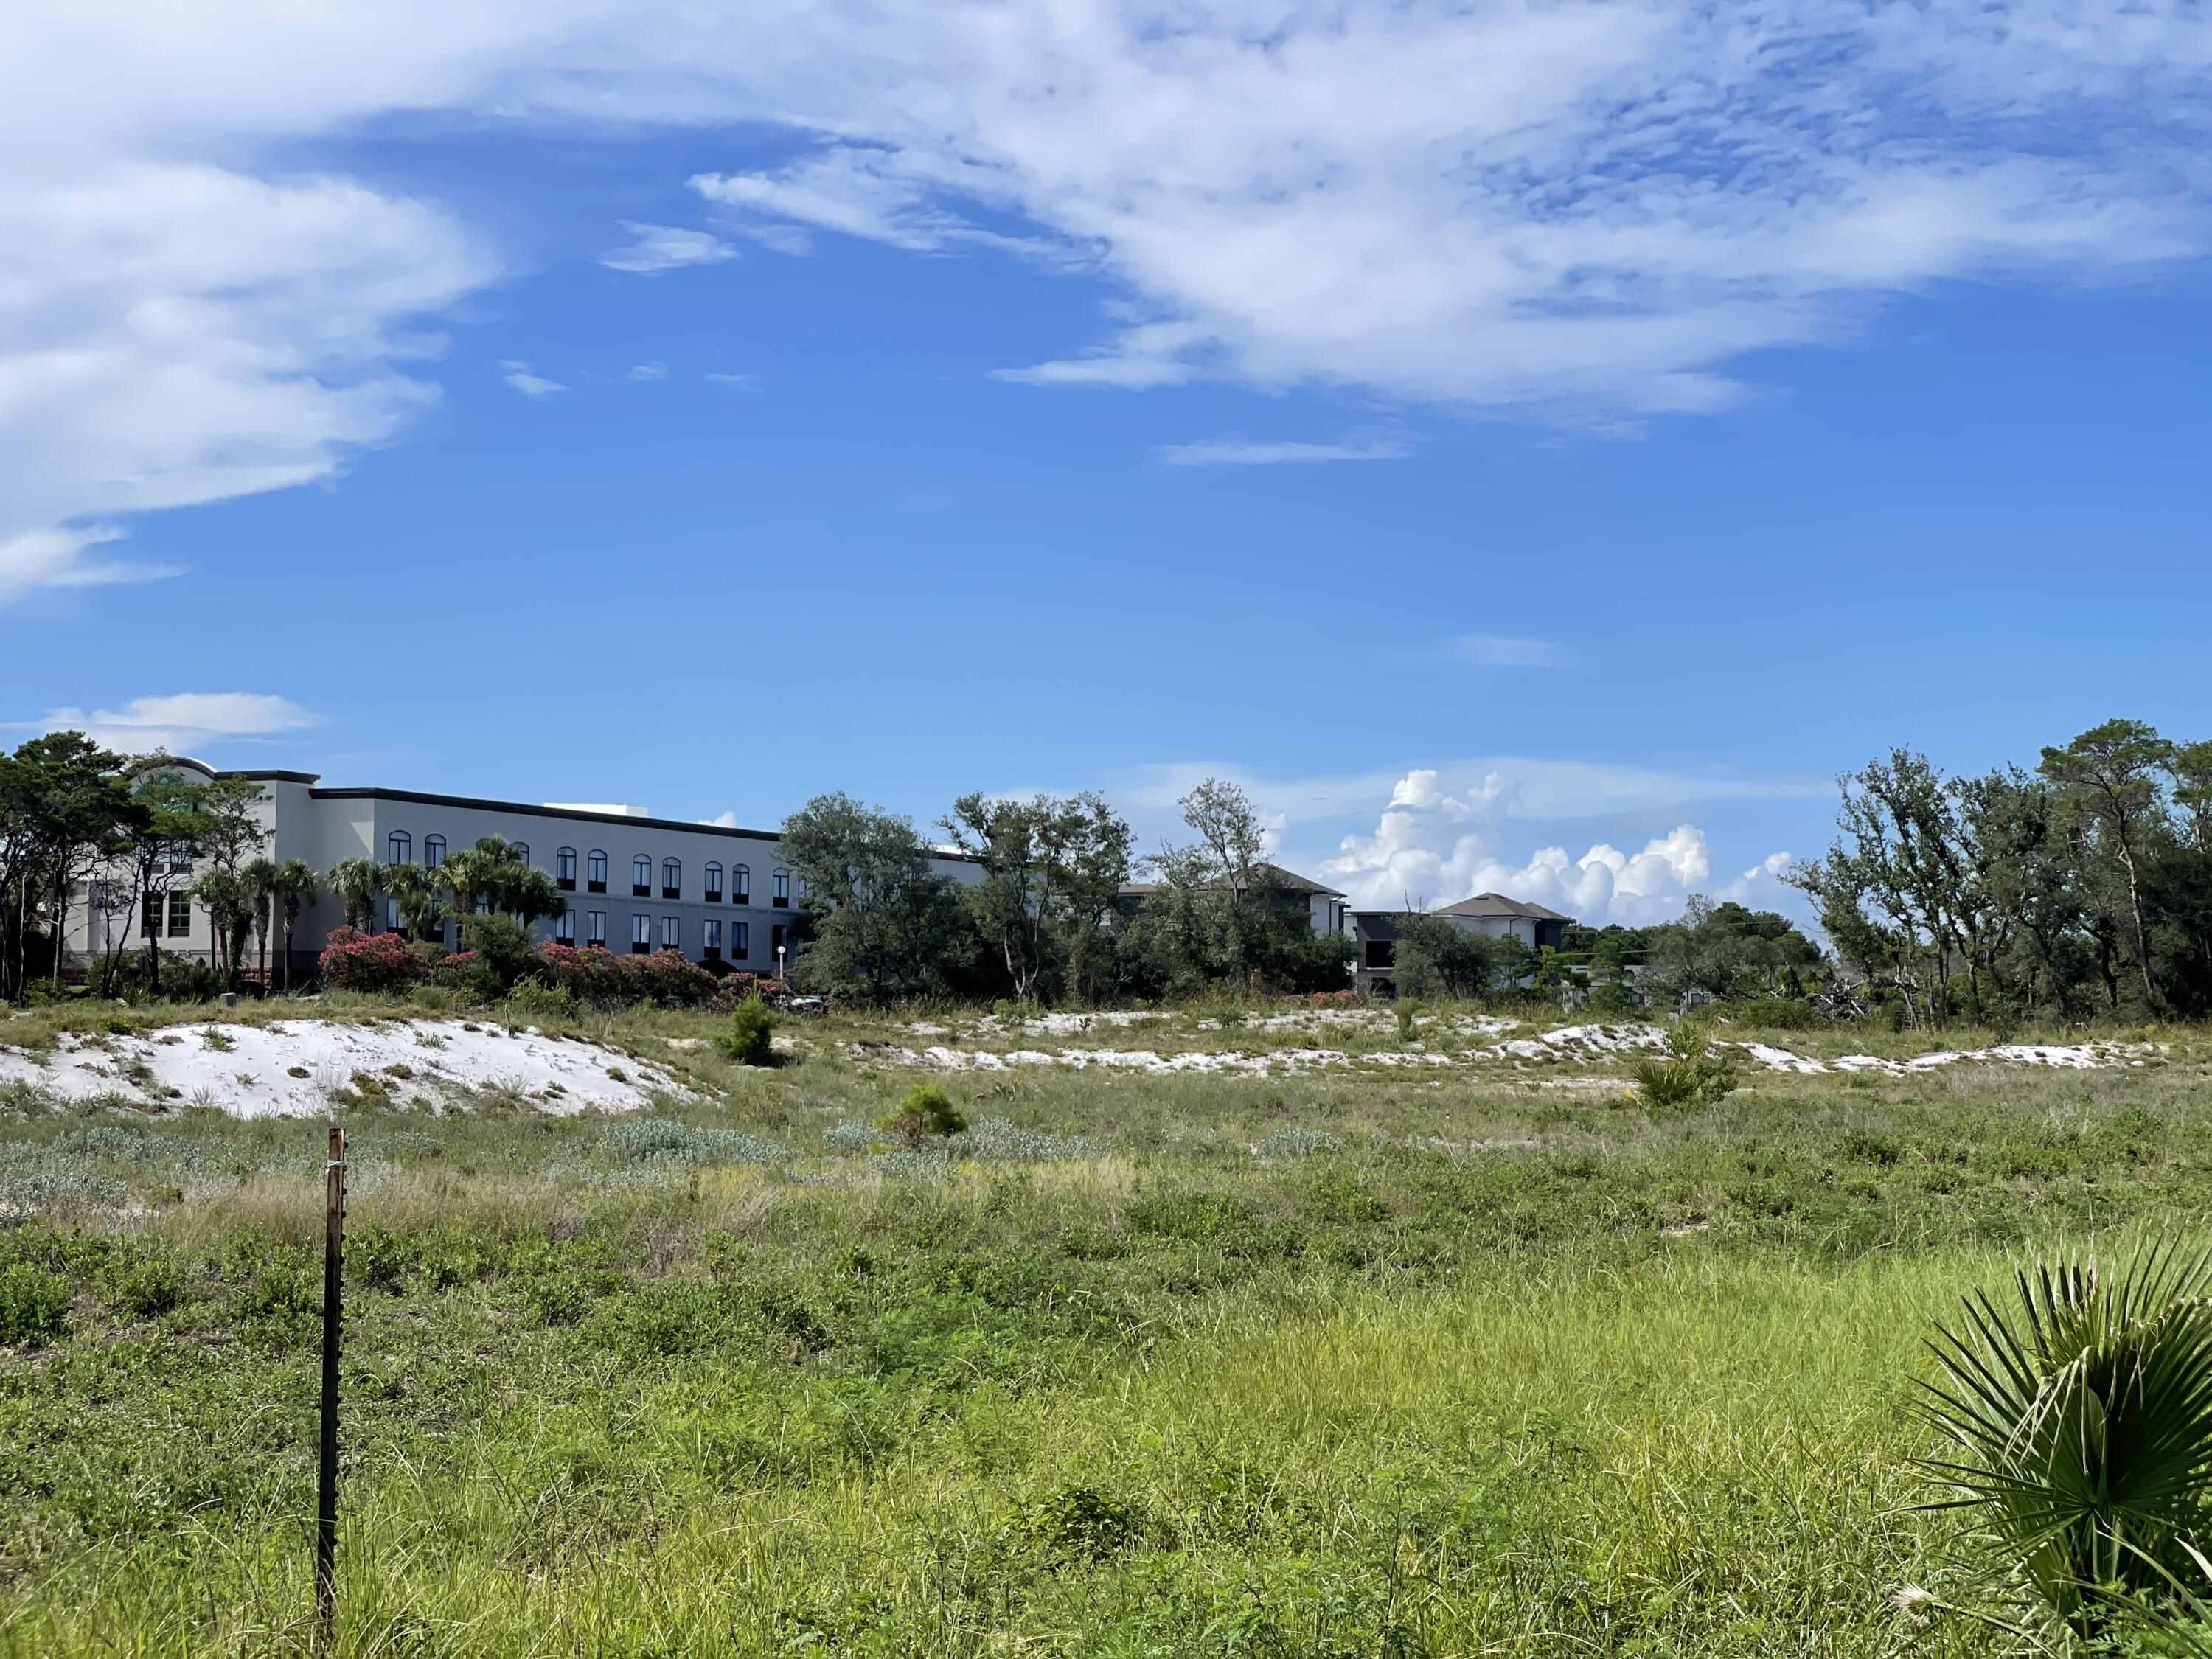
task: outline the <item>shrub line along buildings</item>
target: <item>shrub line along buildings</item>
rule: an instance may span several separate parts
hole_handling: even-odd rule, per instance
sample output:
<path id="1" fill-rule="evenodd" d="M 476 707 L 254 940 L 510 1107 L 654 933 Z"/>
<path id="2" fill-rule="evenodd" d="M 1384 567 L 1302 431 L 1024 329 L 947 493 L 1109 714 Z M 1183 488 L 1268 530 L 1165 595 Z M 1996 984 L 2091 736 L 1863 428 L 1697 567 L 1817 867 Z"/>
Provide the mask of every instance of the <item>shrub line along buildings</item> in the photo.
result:
<path id="1" fill-rule="evenodd" d="M 310 975 L 329 933 L 346 921 L 342 901 L 327 889 L 327 872 L 348 858 L 434 867 L 486 836 L 503 837 L 532 866 L 550 872 L 568 908 L 562 916 L 533 925 L 533 937 L 623 953 L 677 950 L 691 961 L 772 975 L 789 952 L 798 894 L 775 832 L 657 818 L 632 805 L 530 805 L 380 787 L 321 787 L 317 775 L 275 769 L 222 772 L 181 757 L 169 764 L 183 778 L 242 777 L 263 787 L 257 813 L 268 838 L 258 855 L 307 863 L 325 890 L 299 915 L 293 939 L 292 980 Z M 93 957 L 115 946 L 142 949 L 150 931 L 166 951 L 205 961 L 213 948 L 207 915 L 179 883 L 142 915 L 132 895 L 113 908 L 82 901 L 71 908 L 67 948 Z M 967 884 L 981 878 L 973 860 L 942 852 L 931 858 L 937 872 Z M 281 938 L 273 931 L 270 942 L 271 977 L 280 975 Z M 379 899 L 379 931 L 397 927 L 388 900 Z M 443 923 L 444 941 L 458 944 L 455 920 Z"/>
<path id="2" fill-rule="evenodd" d="M 488 836 L 502 837 L 532 865 L 550 872 L 568 907 L 562 916 L 533 926 L 534 937 L 621 952 L 679 951 L 692 962 L 757 973 L 775 973 L 789 960 L 798 893 L 775 832 L 652 817 L 638 806 L 568 803 L 536 805 L 381 787 L 321 787 L 319 775 L 285 769 L 222 772 L 180 757 L 167 763 L 183 779 L 243 778 L 262 786 L 256 813 L 267 836 L 259 855 L 306 862 L 325 889 L 296 919 L 290 964 L 280 963 L 281 929 L 270 938 L 270 975 L 295 983 L 311 975 L 329 933 L 346 921 L 342 901 L 325 886 L 329 871 L 349 858 L 432 867 Z M 208 917 L 179 879 L 140 910 L 135 893 L 121 892 L 119 902 L 94 902 L 100 878 L 82 887 L 65 929 L 65 948 L 84 957 L 143 948 L 149 935 L 173 954 L 205 961 L 213 954 Z M 1273 865 L 1264 866 L 1278 908 L 1304 915 L 1316 936 L 1349 933 L 1356 945 L 1355 985 L 1389 995 L 1399 911 L 1351 909 L 1346 894 Z M 1532 949 L 1559 945 L 1569 916 L 1487 892 L 1432 913 L 1472 931 L 1516 938 Z M 981 878 L 973 858 L 939 850 L 931 855 L 936 872 L 964 884 Z M 1133 912 L 1156 890 L 1152 884 L 1128 884 L 1119 891 L 1120 908 Z M 380 931 L 398 927 L 388 900 L 380 900 Z M 458 945 L 458 921 L 442 924 L 443 942 Z"/>

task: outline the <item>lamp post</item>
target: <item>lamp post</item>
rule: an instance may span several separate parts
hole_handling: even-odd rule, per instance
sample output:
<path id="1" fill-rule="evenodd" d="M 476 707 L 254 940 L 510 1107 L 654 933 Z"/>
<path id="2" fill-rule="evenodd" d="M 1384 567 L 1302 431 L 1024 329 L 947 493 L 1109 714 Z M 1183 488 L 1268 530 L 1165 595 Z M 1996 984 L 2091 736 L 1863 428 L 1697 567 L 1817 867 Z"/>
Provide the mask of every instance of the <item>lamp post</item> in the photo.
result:
<path id="1" fill-rule="evenodd" d="M 776 976 L 780 982 L 785 978 L 784 966 L 787 946 L 779 944 L 775 948 L 777 968 Z"/>

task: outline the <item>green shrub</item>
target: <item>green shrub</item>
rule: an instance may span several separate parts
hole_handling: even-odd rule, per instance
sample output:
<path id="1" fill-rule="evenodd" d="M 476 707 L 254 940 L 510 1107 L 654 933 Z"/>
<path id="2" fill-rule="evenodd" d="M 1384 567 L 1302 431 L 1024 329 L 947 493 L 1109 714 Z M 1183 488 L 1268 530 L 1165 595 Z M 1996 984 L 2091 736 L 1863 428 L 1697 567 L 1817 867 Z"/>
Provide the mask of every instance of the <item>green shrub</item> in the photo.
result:
<path id="1" fill-rule="evenodd" d="M 1401 1042 L 1411 1042 L 1415 1036 L 1418 1015 L 1423 1011 L 1423 1005 L 1418 998 L 1401 997 L 1392 1005 Z"/>
<path id="2" fill-rule="evenodd" d="M 65 1279 L 30 1263 L 18 1262 L 0 1270 L 0 1346 L 35 1347 L 58 1340 L 65 1334 L 72 1293 Z"/>
<path id="3" fill-rule="evenodd" d="M 574 994 L 563 987 L 550 985 L 537 978 L 527 978 L 516 984 L 501 1003 L 501 1011 L 515 1018 L 535 1021 L 574 1018 L 581 1007 Z"/>
<path id="4" fill-rule="evenodd" d="M 941 1085 L 933 1083 L 917 1084 L 905 1097 L 898 1108 L 878 1119 L 878 1127 L 904 1139 L 911 1148 L 920 1148 L 928 1139 L 944 1139 L 968 1128 L 967 1121 Z"/>
<path id="5" fill-rule="evenodd" d="M 756 997 L 740 1003 L 730 1014 L 727 1029 L 715 1038 L 717 1048 L 736 1062 L 750 1066 L 766 1066 L 774 1063 L 772 1036 L 775 1023 L 775 1015 Z"/>
<path id="6" fill-rule="evenodd" d="M 1717 1102 L 1737 1087 L 1738 1077 L 1732 1064 L 1710 1053 L 1709 1029 L 1703 1021 L 1684 1018 L 1664 1032 L 1665 1056 L 1641 1060 L 1635 1068 L 1637 1093 L 1648 1111 L 1662 1112 Z"/>
<path id="7" fill-rule="evenodd" d="M 164 1255 L 123 1267 L 110 1278 L 108 1290 L 110 1302 L 119 1311 L 136 1318 L 155 1318 L 173 1310 L 185 1301 L 185 1276 L 175 1261 Z"/>
<path id="8" fill-rule="evenodd" d="M 1340 1137 L 1326 1132 L 1298 1127 L 1286 1127 L 1268 1136 L 1253 1149 L 1256 1156 L 1269 1158 L 1293 1158 L 1341 1150 L 1343 1143 Z"/>

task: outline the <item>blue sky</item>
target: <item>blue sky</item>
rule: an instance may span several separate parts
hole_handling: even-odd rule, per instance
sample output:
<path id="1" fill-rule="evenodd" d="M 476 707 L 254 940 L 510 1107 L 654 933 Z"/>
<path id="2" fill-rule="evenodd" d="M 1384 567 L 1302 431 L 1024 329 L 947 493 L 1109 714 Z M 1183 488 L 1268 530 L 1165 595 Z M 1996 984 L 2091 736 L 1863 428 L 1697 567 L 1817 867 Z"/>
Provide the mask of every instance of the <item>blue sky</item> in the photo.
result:
<path id="1" fill-rule="evenodd" d="M 1668 915 L 1692 890 L 1778 901 L 1779 859 L 1826 845 L 1834 773 L 1903 742 L 1959 770 L 2019 758 L 2116 713 L 2201 736 L 2208 313 L 2203 143 L 2212 34 L 2190 8 L 2146 6 L 2101 22 L 2067 5 L 1764 6 L 1717 18 L 1676 1 L 1458 7 L 750 7 L 720 19 L 656 4 L 335 8 L 312 30 L 285 7 L 223 0 L 146 26 L 118 4 L 38 15 L 1 67 L 0 441 L 0 719 L 367 782 L 526 799 L 632 800 L 663 815 L 766 823 L 837 787 L 930 820 L 963 790 L 1105 789 L 1155 838 L 1189 780 L 1237 775 L 1278 821 L 1285 860 L 1373 902 L 1448 901 L 1495 885 L 1599 920 Z"/>

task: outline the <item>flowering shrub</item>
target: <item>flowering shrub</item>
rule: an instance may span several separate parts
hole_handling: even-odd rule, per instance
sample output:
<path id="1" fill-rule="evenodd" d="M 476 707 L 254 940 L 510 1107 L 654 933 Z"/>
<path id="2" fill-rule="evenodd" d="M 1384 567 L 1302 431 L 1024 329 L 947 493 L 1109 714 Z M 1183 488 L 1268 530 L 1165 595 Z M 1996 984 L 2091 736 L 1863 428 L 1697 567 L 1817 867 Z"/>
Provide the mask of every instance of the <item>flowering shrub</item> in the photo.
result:
<path id="1" fill-rule="evenodd" d="M 788 983 L 771 976 L 759 975 L 741 970 L 731 972 L 722 979 L 709 1006 L 717 1013 L 730 1013 L 749 1000 L 757 1000 L 773 1010 L 787 1002 L 793 994 Z"/>
<path id="2" fill-rule="evenodd" d="M 374 993 L 403 991 L 422 981 L 428 975 L 431 960 L 397 934 L 365 935 L 347 926 L 332 930 L 319 959 L 320 980 L 325 988 Z"/>
<path id="3" fill-rule="evenodd" d="M 1308 1005 L 1315 1008 L 1363 1006 L 1369 1001 L 1368 994 L 1358 989 L 1346 988 L 1340 990 L 1312 993 L 1306 999 Z"/>
<path id="4" fill-rule="evenodd" d="M 711 975 L 672 951 L 648 956 L 617 956 L 598 946 L 577 947 L 550 941 L 535 945 L 530 954 L 530 972 L 544 983 L 571 994 L 578 1001 L 599 1007 L 617 1007 L 643 1000 L 684 1007 L 707 1004 L 715 996 L 717 982 Z"/>

